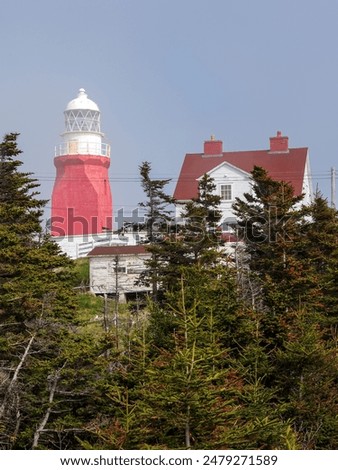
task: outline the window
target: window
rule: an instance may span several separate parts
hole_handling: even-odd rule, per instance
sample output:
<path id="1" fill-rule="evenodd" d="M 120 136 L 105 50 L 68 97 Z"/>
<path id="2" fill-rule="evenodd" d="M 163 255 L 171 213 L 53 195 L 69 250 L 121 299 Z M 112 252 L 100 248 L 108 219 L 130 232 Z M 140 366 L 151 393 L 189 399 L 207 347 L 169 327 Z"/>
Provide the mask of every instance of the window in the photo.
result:
<path id="1" fill-rule="evenodd" d="M 227 201 L 232 200 L 232 186 L 229 184 L 223 184 L 221 185 L 220 186 L 220 196 L 222 200 L 226 200 Z"/>
<path id="2" fill-rule="evenodd" d="M 109 267 L 109 274 L 111 275 L 115 273 L 124 274 L 128 273 L 127 272 L 127 266 L 125 262 L 122 262 L 118 259 L 108 263 Z"/>
<path id="3" fill-rule="evenodd" d="M 119 273 L 126 273 L 127 271 L 126 266 L 114 266 L 113 270 L 116 274 L 116 272 Z"/>

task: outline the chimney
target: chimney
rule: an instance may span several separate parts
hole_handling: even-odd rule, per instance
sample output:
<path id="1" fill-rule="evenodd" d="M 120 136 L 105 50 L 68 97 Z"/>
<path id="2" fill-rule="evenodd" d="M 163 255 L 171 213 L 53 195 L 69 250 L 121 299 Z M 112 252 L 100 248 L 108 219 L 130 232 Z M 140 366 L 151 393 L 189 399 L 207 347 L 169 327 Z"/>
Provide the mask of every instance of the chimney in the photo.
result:
<path id="1" fill-rule="evenodd" d="M 281 131 L 277 131 L 277 135 L 273 137 L 270 137 L 270 153 L 285 153 L 289 152 L 288 141 L 288 137 L 286 136 L 282 136 L 282 135 Z"/>
<path id="2" fill-rule="evenodd" d="M 204 142 L 204 156 L 221 156 L 223 152 L 223 142 L 220 140 L 215 140 L 215 136 L 213 134 L 210 139 Z"/>

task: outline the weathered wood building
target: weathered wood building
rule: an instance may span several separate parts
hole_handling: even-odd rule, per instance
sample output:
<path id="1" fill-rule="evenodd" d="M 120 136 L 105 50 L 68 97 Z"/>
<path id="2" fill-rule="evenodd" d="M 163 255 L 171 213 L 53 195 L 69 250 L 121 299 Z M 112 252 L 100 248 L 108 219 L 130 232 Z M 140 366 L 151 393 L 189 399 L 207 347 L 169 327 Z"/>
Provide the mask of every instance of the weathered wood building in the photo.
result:
<path id="1" fill-rule="evenodd" d="M 118 296 L 119 301 L 123 302 L 150 291 L 150 288 L 138 283 L 141 275 L 146 269 L 145 261 L 152 256 L 147 252 L 144 245 L 135 245 L 133 246 L 115 246 L 97 247 L 88 253 L 89 260 L 90 282 L 90 288 L 91 292 L 97 295 L 107 294 L 113 296 Z"/>

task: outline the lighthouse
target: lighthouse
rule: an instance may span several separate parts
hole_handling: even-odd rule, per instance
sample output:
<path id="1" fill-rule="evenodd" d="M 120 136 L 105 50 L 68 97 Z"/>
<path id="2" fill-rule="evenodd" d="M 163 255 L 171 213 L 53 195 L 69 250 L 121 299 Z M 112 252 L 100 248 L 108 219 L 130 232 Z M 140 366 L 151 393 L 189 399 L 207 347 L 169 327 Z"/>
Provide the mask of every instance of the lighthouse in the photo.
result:
<path id="1" fill-rule="evenodd" d="M 54 162 L 56 169 L 56 177 L 52 194 L 51 225 L 51 234 L 63 247 L 70 244 L 77 245 L 90 242 L 112 230 L 112 199 L 108 173 L 110 162 L 110 145 L 103 140 L 104 135 L 101 131 L 100 116 L 100 111 L 96 103 L 88 98 L 86 91 L 81 87 L 77 97 L 69 102 L 64 112 L 65 120 L 65 130 L 62 135 L 62 142 L 56 146 Z M 73 257 L 77 256 L 73 253 Z"/>

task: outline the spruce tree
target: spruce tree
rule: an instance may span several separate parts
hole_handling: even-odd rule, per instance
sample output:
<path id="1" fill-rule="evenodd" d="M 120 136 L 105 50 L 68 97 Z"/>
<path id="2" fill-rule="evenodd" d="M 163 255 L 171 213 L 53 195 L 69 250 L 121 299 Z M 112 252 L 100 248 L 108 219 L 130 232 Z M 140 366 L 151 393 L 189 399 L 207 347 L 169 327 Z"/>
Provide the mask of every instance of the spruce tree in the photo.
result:
<path id="1" fill-rule="evenodd" d="M 233 406 L 230 396 L 230 389 L 235 386 L 235 379 L 229 369 L 229 351 L 225 345 L 227 341 L 227 333 L 222 316 L 224 310 L 231 310 L 230 302 L 225 305 L 220 305 L 226 297 L 221 298 L 216 302 L 213 294 L 207 295 L 214 289 L 226 291 L 229 298 L 235 294 L 231 286 L 224 283 L 225 276 L 220 277 L 220 272 L 196 265 L 181 268 L 180 289 L 167 295 L 162 311 L 167 312 L 174 318 L 175 326 L 171 333 L 172 341 L 161 346 L 156 341 L 156 336 L 151 336 L 155 342 L 150 363 L 147 368 L 147 382 L 142 392 L 144 406 L 143 415 L 144 428 L 148 429 L 146 444 L 151 448 L 183 449 L 188 448 L 219 448 L 222 444 L 219 437 Z M 227 279 L 232 277 L 227 269 Z M 155 324 L 150 323 L 150 333 Z"/>
<path id="2" fill-rule="evenodd" d="M 274 406 L 283 422 L 288 424 L 287 440 L 292 436 L 293 447 L 306 449 L 327 448 L 334 446 L 337 427 L 335 398 L 337 378 L 337 367 L 334 351 L 336 347 L 336 287 L 334 281 L 336 269 L 337 239 L 337 214 L 320 195 L 316 196 L 313 203 L 306 207 L 300 205 L 303 197 L 294 195 L 292 186 L 286 183 L 272 180 L 262 168 L 255 168 L 252 173 L 252 193 L 245 194 L 243 199 L 237 199 L 234 207 L 239 223 L 239 231 L 248 259 L 249 276 L 253 277 L 261 293 L 261 302 L 255 302 L 259 307 L 261 337 L 259 347 L 268 360 L 264 377 L 265 392 L 271 395 Z M 248 348 L 243 355 L 247 357 Z"/>
<path id="3" fill-rule="evenodd" d="M 45 201 L 38 199 L 38 183 L 30 174 L 20 171 L 21 162 L 18 158 L 20 151 L 17 146 L 17 134 L 7 134 L 0 146 L 0 318 L 1 336 L 0 349 L 2 384 L 0 392 L 1 448 L 25 448 L 33 443 L 32 431 L 41 417 L 41 410 L 32 403 L 48 403 L 48 377 L 61 367 L 59 360 L 61 344 L 60 340 L 69 330 L 68 323 L 74 319 L 74 310 L 72 289 L 72 262 L 60 253 L 58 248 L 49 238 L 44 236 L 40 222 Z"/>
<path id="4" fill-rule="evenodd" d="M 172 216 L 169 207 L 174 202 L 173 198 L 164 192 L 164 188 L 170 181 L 170 179 L 155 179 L 151 178 L 151 164 L 145 160 L 139 167 L 141 179 L 141 186 L 146 196 L 146 200 L 138 205 L 145 210 L 145 220 L 144 227 L 147 233 L 147 237 L 145 242 L 151 255 L 151 259 L 146 263 L 147 269 L 143 274 L 141 282 L 152 285 L 152 297 L 155 302 L 158 297 L 160 263 L 157 249 L 156 248 L 157 244 L 161 243 L 167 238 L 171 223 Z"/>
<path id="5" fill-rule="evenodd" d="M 252 309 L 245 308 L 243 312 L 245 316 L 245 338 L 238 342 L 238 352 L 233 357 L 233 369 L 237 372 L 239 386 L 233 392 L 233 398 L 237 405 L 235 416 L 237 426 L 224 429 L 223 438 L 228 447 L 238 449 L 294 449 L 298 448 L 297 435 L 292 426 L 293 422 L 291 416 L 283 416 L 283 403 L 278 398 L 281 392 L 276 384 L 271 382 L 275 372 L 274 367 L 275 363 L 274 350 L 267 342 L 264 330 L 264 319 L 265 313 Z"/>
<path id="6" fill-rule="evenodd" d="M 308 206 L 303 208 L 304 218 L 304 223 L 301 230 L 302 238 L 302 244 L 300 247 L 300 256 L 307 259 L 312 268 L 316 273 L 318 281 L 318 289 L 320 289 L 320 294 L 321 304 L 319 310 L 322 314 L 322 321 L 328 335 L 332 337 L 332 332 L 337 328 L 338 318 L 338 229 L 338 211 L 334 208 L 329 206 L 327 200 L 318 192 L 317 192 L 312 203 Z"/>
<path id="7" fill-rule="evenodd" d="M 215 184 L 213 180 L 209 175 L 205 174 L 199 181 L 198 190 L 198 196 L 187 203 L 184 207 L 182 213 L 182 222 L 176 221 L 175 228 L 166 235 L 161 241 L 150 244 L 149 249 L 155 256 L 159 267 L 159 283 L 164 292 L 179 288 L 180 270 L 182 266 L 216 266 L 225 256 L 221 248 L 222 244 L 221 235 L 219 230 L 219 226 L 221 218 L 221 213 L 219 209 L 220 201 L 220 197 L 215 194 Z"/>
<path id="8" fill-rule="evenodd" d="M 147 241 L 151 243 L 163 237 L 163 233 L 166 233 L 168 222 L 172 219 L 171 212 L 167 207 L 174 202 L 173 198 L 164 192 L 164 188 L 170 181 L 170 179 L 157 179 L 151 178 L 151 164 L 146 161 L 141 164 L 139 168 L 141 179 L 141 185 L 147 199 L 139 204 L 145 211 L 145 226 L 147 234 Z"/>
<path id="9" fill-rule="evenodd" d="M 287 313 L 304 304 L 314 309 L 321 305 L 321 293 L 317 280 L 317 274 L 314 268 L 302 254 L 303 239 L 301 233 L 304 222 L 304 216 L 300 206 L 303 196 L 295 196 L 291 184 L 281 181 L 274 181 L 263 168 L 255 167 L 252 173 L 252 192 L 244 194 L 243 199 L 237 198 L 233 208 L 238 219 L 238 233 L 248 257 L 248 267 L 261 287 L 264 303 L 270 313 L 266 319 L 266 325 L 273 335 L 282 334 L 282 319 L 286 320 Z"/>
<path id="10" fill-rule="evenodd" d="M 220 237 L 219 226 L 221 218 L 221 212 L 219 208 L 221 200 L 220 196 L 215 193 L 216 186 L 213 179 L 207 174 L 204 174 L 200 180 L 198 186 L 198 197 L 193 199 L 186 204 L 182 214 L 184 224 L 182 228 L 182 232 L 186 254 L 186 258 L 190 259 L 195 263 L 203 265 L 211 265 L 220 259 L 218 248 L 220 244 Z"/>
<path id="11" fill-rule="evenodd" d="M 289 319 L 287 327 L 288 331 L 287 339 L 284 343 L 282 348 L 275 350 L 272 360 L 273 372 L 271 376 L 271 383 L 277 390 L 278 403 L 284 420 L 290 420 L 292 428 L 297 438 L 298 448 L 303 449 L 322 449 L 331 450 L 337 448 L 338 424 L 337 384 L 338 378 L 338 364 L 336 350 L 336 345 L 323 339 L 320 324 L 320 315 L 309 312 L 304 308 L 293 314 Z"/>

